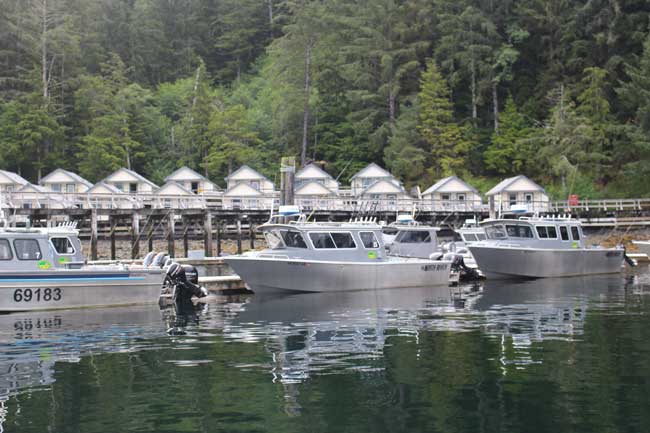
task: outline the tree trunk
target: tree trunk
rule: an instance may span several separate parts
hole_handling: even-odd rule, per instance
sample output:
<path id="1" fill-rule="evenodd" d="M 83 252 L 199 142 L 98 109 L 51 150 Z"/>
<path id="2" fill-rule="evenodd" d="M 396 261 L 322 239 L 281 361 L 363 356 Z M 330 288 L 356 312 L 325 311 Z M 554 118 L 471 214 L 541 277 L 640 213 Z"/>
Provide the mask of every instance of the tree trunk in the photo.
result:
<path id="1" fill-rule="evenodd" d="M 305 84 L 304 91 L 303 123 L 303 133 L 301 153 L 301 165 L 304 166 L 306 162 L 306 156 L 308 141 L 308 127 L 310 112 L 309 102 L 311 83 L 311 65 L 312 45 L 311 41 L 307 43 L 306 51 L 304 77 Z"/>
<path id="2" fill-rule="evenodd" d="M 273 39 L 274 32 L 273 31 L 273 7 L 272 0 L 267 0 L 268 8 L 269 27 L 269 31 L 270 39 Z"/>
<path id="3" fill-rule="evenodd" d="M 42 23 L 41 36 L 41 68 L 42 94 L 44 101 L 47 101 L 49 95 L 47 53 L 47 24 L 48 20 L 47 7 L 47 0 L 42 0 L 41 9 L 41 19 Z"/>
<path id="4" fill-rule="evenodd" d="M 498 98 L 498 88 L 497 90 L 498 84 L 496 80 L 492 82 L 492 91 L 493 107 L 494 127 L 494 131 L 497 135 L 498 134 L 499 128 L 499 121 Z"/>
<path id="5" fill-rule="evenodd" d="M 474 59 L 472 57 L 471 66 L 471 95 L 472 113 L 472 117 L 474 125 L 476 125 L 477 113 L 477 100 L 476 77 L 476 71 Z"/>
<path id="6" fill-rule="evenodd" d="M 389 102 L 389 121 L 391 129 L 394 129 L 396 121 L 396 97 L 393 90 L 392 82 L 390 82 L 389 85 L 388 104 Z"/>

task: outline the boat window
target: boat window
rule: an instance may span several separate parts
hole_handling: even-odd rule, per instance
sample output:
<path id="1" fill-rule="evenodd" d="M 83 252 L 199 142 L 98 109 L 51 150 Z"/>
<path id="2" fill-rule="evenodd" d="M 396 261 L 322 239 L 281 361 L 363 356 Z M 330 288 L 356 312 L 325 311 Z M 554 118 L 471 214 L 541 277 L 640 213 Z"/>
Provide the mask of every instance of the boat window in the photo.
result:
<path id="1" fill-rule="evenodd" d="M 551 239 L 557 239 L 557 231 L 555 226 L 547 226 L 548 237 Z"/>
<path id="2" fill-rule="evenodd" d="M 471 233 L 467 233 L 463 235 L 463 237 L 465 242 L 473 242 L 477 241 L 477 235 Z"/>
<path id="3" fill-rule="evenodd" d="M 56 238 L 52 238 L 50 239 L 54 248 L 57 253 L 61 255 L 70 254 L 74 254 L 74 248 L 70 240 L 66 237 L 58 237 Z"/>
<path id="4" fill-rule="evenodd" d="M 401 243 L 431 243 L 431 238 L 429 231 L 418 231 L 408 230 L 399 232 L 394 242 Z"/>
<path id="5" fill-rule="evenodd" d="M 564 241 L 568 241 L 569 239 L 569 235 L 568 230 L 566 226 L 561 226 L 559 227 L 561 238 Z"/>
<path id="6" fill-rule="evenodd" d="M 281 235 L 285 245 L 288 247 L 299 248 L 307 248 L 307 246 L 301 234 L 301 233 L 293 231 L 281 231 Z"/>
<path id="7" fill-rule="evenodd" d="M 576 240 L 580 240 L 580 234 L 577 226 L 572 226 L 571 228 L 571 232 L 573 240 L 578 241 Z"/>
<path id="8" fill-rule="evenodd" d="M 505 239 L 506 237 L 506 233 L 503 226 L 501 225 L 491 225 L 493 226 L 488 226 L 485 228 L 486 236 L 490 239 Z"/>
<path id="9" fill-rule="evenodd" d="M 268 231 L 263 233 L 267 243 L 271 249 L 275 249 L 280 248 L 283 246 L 283 242 L 280 233 L 276 231 L 272 231 L 268 232 Z"/>
<path id="10" fill-rule="evenodd" d="M 332 249 L 336 247 L 332 238 L 329 233 L 309 233 L 309 236 L 313 244 L 315 249 Z"/>
<path id="11" fill-rule="evenodd" d="M 362 242 L 365 248 L 379 248 L 379 243 L 374 233 L 375 232 L 360 232 L 359 235 Z"/>
<path id="12" fill-rule="evenodd" d="M 13 241 L 16 252 L 17 258 L 20 260 L 40 260 L 42 257 L 41 251 L 37 240 L 33 239 L 17 239 Z"/>
<path id="13" fill-rule="evenodd" d="M 8 240 L 4 239 L 0 239 L 0 260 L 10 260 L 14 257 L 13 256 L 10 245 Z"/>
<path id="14" fill-rule="evenodd" d="M 536 228 L 538 235 L 540 239 L 557 239 L 557 232 L 555 226 L 536 226 Z"/>
<path id="15" fill-rule="evenodd" d="M 477 233 L 476 235 L 479 241 L 484 240 L 486 240 L 486 235 L 482 233 Z"/>
<path id="16" fill-rule="evenodd" d="M 334 242 L 337 248 L 350 249 L 356 249 L 356 244 L 351 234 L 346 232 L 332 232 L 331 235 Z"/>
<path id="17" fill-rule="evenodd" d="M 509 237 L 522 238 L 532 238 L 534 237 L 530 226 L 526 225 L 506 225 L 507 233 Z"/>

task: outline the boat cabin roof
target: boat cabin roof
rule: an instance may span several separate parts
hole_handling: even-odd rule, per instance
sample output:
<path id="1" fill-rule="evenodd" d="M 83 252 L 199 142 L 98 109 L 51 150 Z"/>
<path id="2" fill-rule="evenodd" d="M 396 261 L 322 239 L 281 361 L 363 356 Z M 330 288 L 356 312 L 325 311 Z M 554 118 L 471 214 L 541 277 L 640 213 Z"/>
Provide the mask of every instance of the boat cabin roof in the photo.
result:
<path id="1" fill-rule="evenodd" d="M 519 224 L 536 225 L 553 224 L 574 225 L 581 226 L 581 221 L 567 217 L 521 217 L 517 219 L 509 219 L 505 218 L 499 219 L 489 219 L 482 221 L 479 223 L 481 227 L 498 224 Z"/>

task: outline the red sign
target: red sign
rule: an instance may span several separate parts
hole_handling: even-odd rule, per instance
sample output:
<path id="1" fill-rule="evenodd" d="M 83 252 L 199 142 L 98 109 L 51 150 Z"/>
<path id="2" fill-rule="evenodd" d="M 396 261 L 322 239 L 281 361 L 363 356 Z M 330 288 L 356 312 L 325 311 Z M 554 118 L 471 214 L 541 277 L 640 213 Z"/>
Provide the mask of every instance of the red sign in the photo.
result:
<path id="1" fill-rule="evenodd" d="M 569 194 L 568 202 L 569 206 L 577 206 L 579 203 L 579 199 L 578 195 L 574 194 L 570 195 Z"/>

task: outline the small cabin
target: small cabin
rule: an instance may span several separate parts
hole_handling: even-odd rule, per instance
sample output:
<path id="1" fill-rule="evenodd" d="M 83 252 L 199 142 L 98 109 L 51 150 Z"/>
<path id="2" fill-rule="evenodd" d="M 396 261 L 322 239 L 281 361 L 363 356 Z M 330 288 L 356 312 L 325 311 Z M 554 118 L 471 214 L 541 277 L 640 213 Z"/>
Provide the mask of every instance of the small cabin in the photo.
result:
<path id="1" fill-rule="evenodd" d="M 23 178 L 19 175 L 10 171 L 0 170 L 0 192 L 9 192 L 16 191 L 30 182 Z"/>
<path id="2" fill-rule="evenodd" d="M 12 194 L 14 204 L 25 209 L 63 209 L 73 207 L 69 201 L 61 194 L 52 194 L 44 186 L 27 183 Z"/>
<path id="3" fill-rule="evenodd" d="M 322 194 L 327 190 L 334 194 L 338 193 L 340 184 L 332 176 L 317 165 L 312 163 L 307 165 L 297 172 L 295 176 L 295 191 L 302 189 L 305 185 L 312 184 L 319 184 L 325 187 L 325 190 L 321 190 Z"/>
<path id="4" fill-rule="evenodd" d="M 204 176 L 186 166 L 183 166 L 175 171 L 164 179 L 165 183 L 174 182 L 180 185 L 185 189 L 195 194 L 210 194 L 219 192 L 220 188 Z"/>
<path id="5" fill-rule="evenodd" d="M 157 190 L 155 194 L 158 198 L 153 207 L 160 208 L 189 209 L 199 209 L 205 207 L 203 200 L 193 192 L 185 187 L 183 184 L 173 181 L 169 181 Z"/>
<path id="6" fill-rule="evenodd" d="M 77 174 L 60 168 L 53 171 L 41 179 L 40 185 L 44 187 L 46 191 L 58 193 L 65 193 L 69 194 L 84 193 L 93 186 L 93 184 Z"/>
<path id="7" fill-rule="evenodd" d="M 126 168 L 120 168 L 101 181 L 113 186 L 122 192 L 132 194 L 153 194 L 158 188 L 158 186 L 141 175 L 133 171 Z"/>
<path id="8" fill-rule="evenodd" d="M 134 199 L 130 196 L 115 187 L 114 185 L 103 182 L 99 182 L 85 192 L 86 198 L 83 207 L 85 208 L 106 209 L 132 209 L 137 207 Z"/>
<path id="9" fill-rule="evenodd" d="M 269 194 L 273 193 L 275 188 L 273 182 L 260 173 L 246 165 L 244 165 L 225 178 L 227 185 L 227 191 L 232 191 L 237 186 L 243 184 L 247 185 L 263 194 Z"/>
<path id="10" fill-rule="evenodd" d="M 374 163 L 371 163 L 351 177 L 351 185 L 352 195 L 358 197 L 367 193 L 369 188 L 383 181 L 384 187 L 377 189 L 376 187 L 374 191 L 379 191 L 379 189 L 390 189 L 394 191 L 404 191 L 402 185 L 391 173 Z M 392 184 L 397 188 L 387 188 L 387 184 Z"/>
<path id="11" fill-rule="evenodd" d="M 550 202 L 549 197 L 545 190 L 539 185 L 524 175 L 517 176 L 505 179 L 487 192 L 489 203 L 490 215 L 493 217 L 503 212 L 525 212 L 529 213 L 542 212 L 546 212 L 550 210 Z"/>
<path id="12" fill-rule="evenodd" d="M 247 183 L 244 182 L 236 184 L 224 192 L 223 199 L 223 209 L 269 209 L 272 205 L 274 198 L 276 194 L 270 192 L 264 193 Z"/>
<path id="13" fill-rule="evenodd" d="M 480 194 L 475 188 L 456 176 L 451 176 L 440 180 L 426 190 L 422 194 L 423 208 L 432 211 L 478 211 L 483 203 Z"/>

